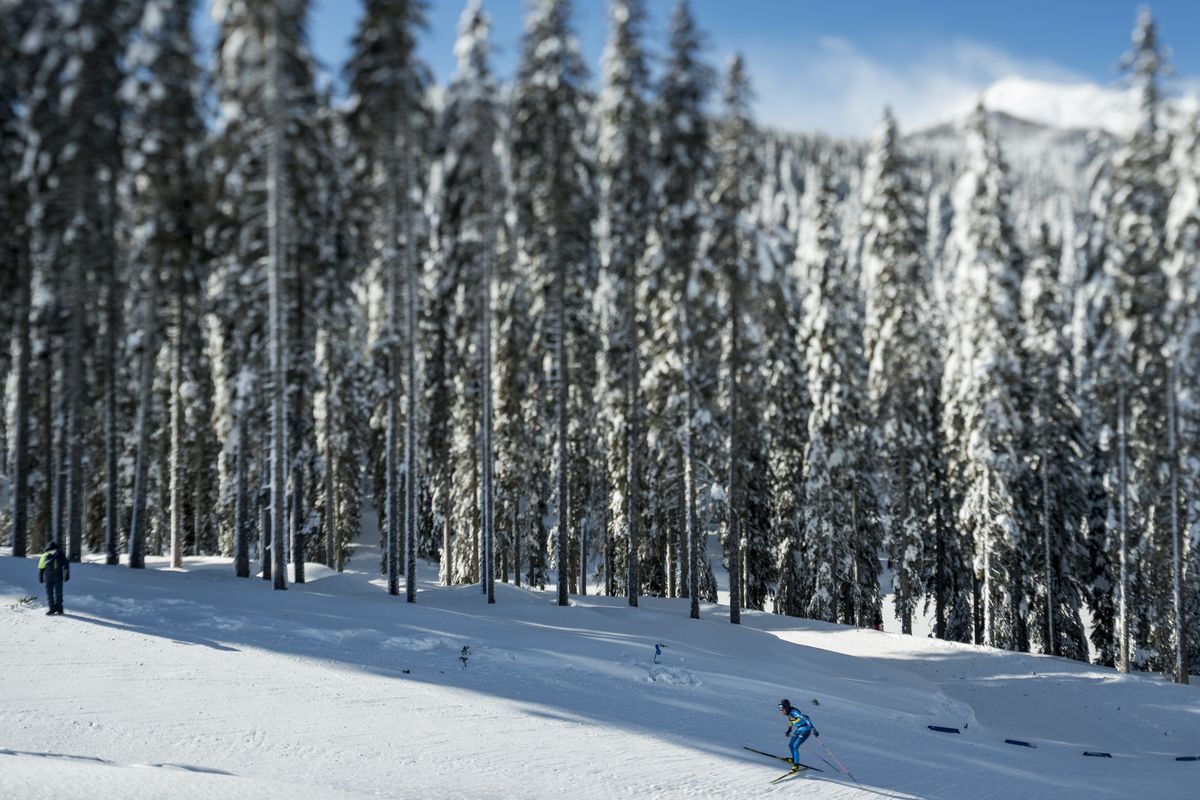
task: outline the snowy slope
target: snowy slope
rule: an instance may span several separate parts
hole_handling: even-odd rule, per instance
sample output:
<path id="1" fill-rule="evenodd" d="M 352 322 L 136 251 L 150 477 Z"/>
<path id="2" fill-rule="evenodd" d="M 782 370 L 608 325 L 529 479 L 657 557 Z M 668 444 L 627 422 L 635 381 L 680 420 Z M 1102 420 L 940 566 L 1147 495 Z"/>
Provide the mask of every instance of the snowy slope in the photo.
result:
<path id="1" fill-rule="evenodd" d="M 701 622 L 686 619 L 686 601 L 646 599 L 634 610 L 618 598 L 576 598 L 569 608 L 557 608 L 552 594 L 499 586 L 496 606 L 486 606 L 476 587 L 438 588 L 427 564 L 417 605 L 385 595 L 376 577 L 358 572 L 324 577 L 277 594 L 262 580 L 235 580 L 226 561 L 189 559 L 185 572 L 77 565 L 67 589 L 68 617 L 51 619 L 19 598 L 37 593 L 35 562 L 0 557 L 0 798 L 29 798 L 544 798 L 704 797 L 909 798 L 1195 798 L 1200 762 L 1176 762 L 1174 755 L 1200 755 L 1200 690 L 1047 657 L 1022 655 L 755 613 L 731 627 L 724 606 L 705 606 Z M 867 789 L 858 788 L 808 751 L 807 762 L 826 770 L 774 786 L 766 784 L 783 765 L 742 750 L 744 745 L 785 753 L 784 723 L 774 705 L 784 695 L 811 713 L 827 745 Z M 929 724 L 965 727 L 961 734 L 931 733 Z M 651 664 L 655 641 L 667 643 L 662 665 Z M 1038 749 L 1005 745 L 1004 738 L 1029 739 Z M 1111 751 L 1112 759 L 1084 758 L 1084 749 Z M 354 560 L 362 569 L 375 562 L 368 548 Z M 464 644 L 471 647 L 466 668 L 457 661 Z"/>

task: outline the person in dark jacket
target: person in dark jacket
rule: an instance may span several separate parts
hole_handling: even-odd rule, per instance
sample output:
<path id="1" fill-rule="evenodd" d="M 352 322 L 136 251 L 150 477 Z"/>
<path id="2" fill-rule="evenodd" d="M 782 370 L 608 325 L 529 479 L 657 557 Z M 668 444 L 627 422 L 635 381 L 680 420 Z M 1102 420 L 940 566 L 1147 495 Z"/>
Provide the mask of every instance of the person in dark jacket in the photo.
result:
<path id="1" fill-rule="evenodd" d="M 39 582 L 45 584 L 47 593 L 49 608 L 47 615 L 63 614 L 63 583 L 69 580 L 69 561 L 59 548 L 56 542 L 52 541 L 39 561 Z"/>

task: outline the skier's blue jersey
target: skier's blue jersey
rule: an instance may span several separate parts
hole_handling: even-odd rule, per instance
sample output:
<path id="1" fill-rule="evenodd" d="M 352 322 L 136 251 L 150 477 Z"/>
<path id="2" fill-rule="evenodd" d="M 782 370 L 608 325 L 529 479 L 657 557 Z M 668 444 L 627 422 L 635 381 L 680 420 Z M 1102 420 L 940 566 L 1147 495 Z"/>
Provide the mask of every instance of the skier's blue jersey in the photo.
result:
<path id="1" fill-rule="evenodd" d="M 790 735 L 806 737 L 807 734 L 812 731 L 814 726 L 809 718 L 795 707 L 788 711 L 788 718 L 790 726 Z"/>

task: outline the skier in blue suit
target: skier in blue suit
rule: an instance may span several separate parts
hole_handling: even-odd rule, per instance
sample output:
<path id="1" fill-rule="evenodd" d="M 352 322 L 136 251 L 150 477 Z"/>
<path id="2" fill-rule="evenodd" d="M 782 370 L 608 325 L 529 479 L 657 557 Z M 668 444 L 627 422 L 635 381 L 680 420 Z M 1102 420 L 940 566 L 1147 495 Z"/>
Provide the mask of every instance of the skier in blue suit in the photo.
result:
<path id="1" fill-rule="evenodd" d="M 792 706 L 788 699 L 782 699 L 778 706 L 782 714 L 787 718 L 789 723 L 786 734 L 789 738 L 789 743 L 791 754 L 792 772 L 799 771 L 799 748 L 810 735 L 820 736 L 810 718 L 798 709 Z"/>

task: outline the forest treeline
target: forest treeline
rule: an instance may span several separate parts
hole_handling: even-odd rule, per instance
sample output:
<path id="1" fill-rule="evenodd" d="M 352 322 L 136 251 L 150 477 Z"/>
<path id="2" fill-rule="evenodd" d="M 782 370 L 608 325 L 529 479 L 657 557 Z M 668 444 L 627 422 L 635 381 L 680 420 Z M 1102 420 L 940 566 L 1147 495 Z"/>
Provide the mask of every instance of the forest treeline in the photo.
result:
<path id="1" fill-rule="evenodd" d="M 306 561 L 343 568 L 369 502 L 377 509 L 388 591 L 415 599 L 416 558 L 438 562 L 444 584 L 476 584 L 493 600 L 495 579 L 571 592 L 691 598 L 691 616 L 717 595 L 710 554 L 719 552 L 730 577 L 730 621 L 745 607 L 870 627 L 882 620 L 888 592 L 904 632 L 932 611 L 936 637 L 1186 676 L 1200 658 L 1200 129 L 1166 98 L 1164 50 L 1148 11 L 1138 18 L 1124 66 L 1138 97 L 1137 122 L 1125 137 L 1089 148 L 1073 191 L 1012 176 L 993 115 L 980 106 L 955 134 L 955 156 L 934 155 L 885 114 L 871 145 L 761 130 L 753 121 L 751 80 L 740 57 L 717 73 L 686 0 L 674 5 L 661 64 L 647 56 L 644 0 L 610 0 L 608 45 L 593 81 L 572 30 L 570 0 L 531 2 L 515 78 L 502 84 L 492 72 L 488 14 L 473 0 L 461 16 L 454 77 L 441 87 L 415 53 L 425 25 L 423 0 L 367 0 L 337 92 L 306 41 L 307 0 L 215 0 L 216 52 L 200 53 L 192 35 L 193 0 L 0 0 L 0 332 L 4 387 L 2 536 L 17 557 L 61 540 L 74 561 L 91 552 L 141 568 L 147 555 L 227 555 L 238 576 L 303 581 Z"/>

